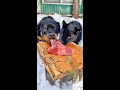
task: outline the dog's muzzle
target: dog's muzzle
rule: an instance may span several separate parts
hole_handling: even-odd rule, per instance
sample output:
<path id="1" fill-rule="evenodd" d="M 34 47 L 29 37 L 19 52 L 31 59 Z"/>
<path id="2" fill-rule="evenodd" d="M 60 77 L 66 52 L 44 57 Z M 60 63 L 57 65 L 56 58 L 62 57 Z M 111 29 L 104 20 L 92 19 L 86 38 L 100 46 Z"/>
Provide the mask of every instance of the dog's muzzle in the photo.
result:
<path id="1" fill-rule="evenodd" d="M 55 39 L 55 34 L 53 33 L 49 33 L 50 40 L 51 39 Z"/>

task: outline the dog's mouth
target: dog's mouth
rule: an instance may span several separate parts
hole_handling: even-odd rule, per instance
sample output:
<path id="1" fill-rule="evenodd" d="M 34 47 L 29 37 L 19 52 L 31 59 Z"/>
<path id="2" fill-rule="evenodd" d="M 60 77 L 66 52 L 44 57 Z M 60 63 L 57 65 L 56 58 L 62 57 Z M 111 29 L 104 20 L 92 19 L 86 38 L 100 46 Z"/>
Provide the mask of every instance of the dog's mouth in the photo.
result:
<path id="1" fill-rule="evenodd" d="M 50 40 L 55 40 L 57 38 L 53 37 L 50 37 Z"/>
<path id="2" fill-rule="evenodd" d="M 49 38 L 49 42 L 51 42 L 53 40 L 59 40 L 57 38 L 53 37 L 54 38 Z"/>
<path id="3" fill-rule="evenodd" d="M 51 35 L 47 34 L 43 36 L 43 40 L 49 42 L 51 41 L 49 40 L 58 40 L 58 35 L 56 34 L 49 36 Z"/>

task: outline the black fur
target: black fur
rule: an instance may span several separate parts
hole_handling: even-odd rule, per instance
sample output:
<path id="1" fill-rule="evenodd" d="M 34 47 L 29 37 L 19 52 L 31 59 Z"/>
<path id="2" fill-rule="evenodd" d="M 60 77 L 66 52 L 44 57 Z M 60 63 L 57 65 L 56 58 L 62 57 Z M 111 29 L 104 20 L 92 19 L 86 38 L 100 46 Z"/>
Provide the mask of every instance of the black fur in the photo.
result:
<path id="1" fill-rule="evenodd" d="M 73 42 L 77 44 L 79 43 L 82 37 L 82 27 L 80 23 L 76 21 L 74 21 L 67 23 L 63 20 L 62 24 L 63 23 L 62 29 L 60 31 L 60 40 L 63 44 L 67 44 L 69 42 Z"/>
<path id="2" fill-rule="evenodd" d="M 57 35 L 60 31 L 60 26 L 59 22 L 57 22 L 52 18 L 54 17 L 49 16 L 42 18 L 42 20 L 38 23 L 37 28 L 37 36 L 41 36 L 41 37 L 47 33 L 49 34 L 52 33 L 57 33 Z M 47 27 L 48 28 L 45 28 L 45 24 Z"/>

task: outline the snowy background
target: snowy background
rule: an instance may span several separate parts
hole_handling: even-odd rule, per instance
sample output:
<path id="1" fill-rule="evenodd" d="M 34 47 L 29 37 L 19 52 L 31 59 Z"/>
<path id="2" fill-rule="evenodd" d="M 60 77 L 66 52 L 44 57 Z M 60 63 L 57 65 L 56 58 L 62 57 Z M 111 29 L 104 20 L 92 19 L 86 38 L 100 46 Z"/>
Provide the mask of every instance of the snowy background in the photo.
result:
<path id="1" fill-rule="evenodd" d="M 83 90 L 83 77 L 82 75 L 81 81 L 77 80 L 76 81 L 75 83 L 68 82 L 67 86 L 66 83 L 62 83 L 62 88 L 59 88 L 59 80 L 57 80 L 53 86 L 49 84 L 50 83 L 46 80 L 45 73 L 44 65 L 42 63 L 41 57 L 40 59 L 38 52 L 37 55 L 37 90 Z M 71 21 L 78 21 L 83 27 L 83 19 L 79 19 L 81 18 L 77 19 L 68 17 L 64 17 L 59 14 L 55 14 L 53 15 L 49 15 L 50 16 L 52 16 L 56 21 L 60 23 L 60 27 L 62 28 L 62 21 L 65 20 L 67 24 L 68 23 Z M 37 25 L 39 23 L 42 18 L 48 15 L 43 15 L 39 14 L 38 16 L 37 14 Z M 79 44 L 80 47 L 83 47 L 83 33 L 82 34 L 82 38 Z M 82 31 L 83 32 L 83 28 Z"/>

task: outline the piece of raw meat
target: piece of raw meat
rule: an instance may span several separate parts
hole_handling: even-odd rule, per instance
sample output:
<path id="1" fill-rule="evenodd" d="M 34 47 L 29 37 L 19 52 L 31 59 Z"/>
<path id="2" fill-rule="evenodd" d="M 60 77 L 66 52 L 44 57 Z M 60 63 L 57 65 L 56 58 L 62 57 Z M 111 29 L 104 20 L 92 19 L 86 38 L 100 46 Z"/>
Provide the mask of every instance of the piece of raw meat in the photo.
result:
<path id="1" fill-rule="evenodd" d="M 72 49 L 62 44 L 60 41 L 56 40 L 50 40 L 51 44 L 51 46 L 52 47 L 48 48 L 48 52 L 49 54 L 62 55 L 72 55 Z"/>

